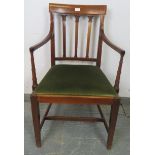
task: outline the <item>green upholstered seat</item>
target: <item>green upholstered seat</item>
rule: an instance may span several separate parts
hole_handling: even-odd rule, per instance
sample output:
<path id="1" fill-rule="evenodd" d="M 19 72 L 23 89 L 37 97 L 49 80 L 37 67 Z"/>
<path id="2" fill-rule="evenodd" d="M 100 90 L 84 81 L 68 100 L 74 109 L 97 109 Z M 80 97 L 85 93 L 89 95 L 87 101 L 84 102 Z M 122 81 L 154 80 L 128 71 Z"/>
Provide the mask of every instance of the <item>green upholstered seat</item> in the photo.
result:
<path id="1" fill-rule="evenodd" d="M 38 94 L 64 95 L 87 96 L 116 96 L 117 94 L 112 86 L 104 74 L 99 67 L 95 66 L 87 65 L 56 65 L 50 69 L 33 93 Z"/>

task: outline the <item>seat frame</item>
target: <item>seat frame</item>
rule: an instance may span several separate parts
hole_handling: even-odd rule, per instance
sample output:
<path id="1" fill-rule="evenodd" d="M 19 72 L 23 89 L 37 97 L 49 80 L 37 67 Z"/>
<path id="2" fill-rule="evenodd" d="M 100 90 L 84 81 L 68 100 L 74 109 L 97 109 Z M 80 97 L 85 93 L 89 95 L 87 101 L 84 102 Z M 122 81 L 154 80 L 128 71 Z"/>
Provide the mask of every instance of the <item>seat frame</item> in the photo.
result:
<path id="1" fill-rule="evenodd" d="M 91 61 L 96 62 L 96 65 L 100 67 L 101 63 L 102 47 L 102 42 L 106 43 L 109 46 L 115 51 L 120 54 L 120 59 L 116 76 L 114 88 L 118 94 L 119 90 L 119 84 L 121 72 L 122 67 L 123 59 L 125 52 L 124 50 L 118 47 L 109 41 L 109 39 L 105 36 L 103 24 L 104 20 L 104 17 L 106 13 L 107 5 L 79 5 L 59 4 L 49 3 L 50 18 L 50 29 L 49 33 L 42 41 L 35 45 L 30 48 L 31 61 L 32 71 L 32 80 L 33 82 L 32 87 L 33 91 L 38 86 L 35 66 L 34 57 L 34 52 L 49 41 L 51 42 L 51 67 L 55 65 L 55 61 L 62 60 L 86 61 Z M 118 113 L 120 102 L 120 98 L 118 95 L 113 97 L 111 96 L 80 96 L 58 95 L 49 95 L 51 94 L 42 95 L 36 94 L 32 92 L 31 97 L 31 105 L 35 136 L 36 146 L 41 147 L 41 130 L 46 119 L 47 120 L 52 120 L 75 121 L 80 121 L 99 122 L 103 122 L 105 126 L 106 130 L 108 134 L 107 143 L 107 149 L 111 149 Z M 61 104 L 90 104 L 96 105 L 102 118 L 86 117 L 61 116 L 48 116 L 48 113 L 51 107 L 52 103 Z M 89 20 L 88 29 L 87 42 L 86 57 L 82 58 L 77 56 L 78 32 L 78 27 L 79 17 L 83 15 L 87 15 Z M 65 23 L 67 15 L 75 15 L 75 57 L 66 57 L 66 27 Z M 53 13 L 58 13 L 62 15 L 63 25 L 63 57 L 55 57 L 54 28 Z M 97 58 L 89 58 L 89 51 L 90 33 L 91 27 L 92 17 L 97 15 L 101 16 L 100 17 L 100 31 L 99 36 L 98 49 Z M 107 105 L 111 106 L 111 109 L 109 123 L 107 123 L 101 109 L 100 105 Z M 41 122 L 40 119 L 40 113 L 39 106 L 40 102 L 42 104 L 49 103 L 49 104 Z M 75 11 L 75 8 L 79 8 L 77 10 L 81 11 Z"/>

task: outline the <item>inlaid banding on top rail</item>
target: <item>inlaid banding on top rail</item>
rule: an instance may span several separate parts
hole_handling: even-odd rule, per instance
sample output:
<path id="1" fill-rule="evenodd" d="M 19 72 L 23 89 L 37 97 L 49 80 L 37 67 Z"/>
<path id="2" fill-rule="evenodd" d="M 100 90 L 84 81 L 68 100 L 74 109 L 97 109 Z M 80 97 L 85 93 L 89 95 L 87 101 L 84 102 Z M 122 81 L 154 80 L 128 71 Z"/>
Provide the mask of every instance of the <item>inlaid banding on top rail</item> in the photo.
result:
<path id="1" fill-rule="evenodd" d="M 106 14 L 107 6 L 105 5 L 78 5 L 62 4 L 50 3 L 49 6 L 49 11 L 51 12 L 63 14 L 81 15 L 104 15 Z"/>

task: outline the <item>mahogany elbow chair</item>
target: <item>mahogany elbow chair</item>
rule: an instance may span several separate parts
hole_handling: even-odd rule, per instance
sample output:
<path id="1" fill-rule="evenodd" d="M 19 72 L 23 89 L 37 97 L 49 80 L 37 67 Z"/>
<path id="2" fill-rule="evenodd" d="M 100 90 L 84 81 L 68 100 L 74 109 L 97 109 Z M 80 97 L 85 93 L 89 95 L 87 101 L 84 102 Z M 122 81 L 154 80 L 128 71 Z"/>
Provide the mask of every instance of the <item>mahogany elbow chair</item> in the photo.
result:
<path id="1" fill-rule="evenodd" d="M 39 147 L 41 147 L 41 129 L 46 119 L 47 120 L 59 120 L 82 121 L 99 122 L 103 122 L 105 126 L 106 130 L 108 134 L 107 143 L 107 149 L 111 149 L 118 113 L 120 101 L 120 98 L 118 94 L 119 90 L 119 84 L 123 59 L 125 51 L 115 45 L 108 40 L 104 33 L 104 27 L 103 25 L 107 7 L 106 5 L 69 5 L 49 3 L 50 21 L 50 29 L 49 33 L 44 40 L 34 46 L 30 47 L 31 60 L 32 70 L 32 79 L 33 83 L 32 87 L 33 91 L 31 95 L 31 104 L 33 121 L 36 144 Z M 51 107 L 52 103 L 63 104 L 88 104 L 86 105 L 92 104 L 96 105 L 102 118 L 63 116 L 48 116 L 48 113 Z M 117 72 L 114 86 L 112 86 L 105 75 L 100 68 L 101 62 L 102 46 L 102 42 L 106 43 L 109 46 L 114 50 L 120 55 L 120 59 Z M 34 57 L 33 53 L 39 48 L 49 41 L 51 42 L 51 67 L 41 82 L 38 85 L 37 80 L 35 66 Z M 88 16 L 88 24 L 87 43 L 85 57 L 78 57 L 77 53 L 78 41 L 78 28 L 79 20 L 80 16 Z M 66 16 L 75 16 L 75 52 L 74 57 L 66 57 Z M 62 16 L 63 34 L 63 57 L 55 57 L 54 21 L 53 14 L 58 13 Z M 98 44 L 97 57 L 92 59 L 89 55 L 89 47 L 92 19 L 95 15 L 100 17 L 100 24 Z M 63 60 L 84 61 L 96 62 L 96 66 L 90 65 L 70 65 L 72 64 L 64 65 L 65 64 L 58 65 L 54 62 Z M 111 109 L 109 123 L 107 123 L 102 112 L 100 105 L 106 105 L 104 104 L 111 106 Z M 39 103 L 49 103 L 48 107 L 43 117 L 42 121 L 40 121 Z"/>

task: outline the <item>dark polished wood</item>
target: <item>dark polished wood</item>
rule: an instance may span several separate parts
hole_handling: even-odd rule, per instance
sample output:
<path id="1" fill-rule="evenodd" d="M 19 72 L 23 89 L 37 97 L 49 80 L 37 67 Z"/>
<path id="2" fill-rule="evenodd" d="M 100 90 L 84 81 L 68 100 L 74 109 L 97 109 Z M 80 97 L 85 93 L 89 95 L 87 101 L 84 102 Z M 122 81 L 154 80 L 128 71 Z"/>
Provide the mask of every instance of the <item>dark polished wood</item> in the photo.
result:
<path id="1" fill-rule="evenodd" d="M 53 38 L 54 34 L 54 33 L 50 31 L 49 33 L 42 41 L 35 45 L 31 47 L 30 46 L 30 51 L 31 53 L 39 48 L 45 44 L 52 38 Z"/>
<path id="2" fill-rule="evenodd" d="M 42 94 L 36 94 L 38 95 L 34 95 L 32 96 L 36 96 L 37 100 L 41 103 L 47 103 L 51 102 L 59 104 L 82 104 L 80 103 L 87 104 L 102 104 L 111 105 L 115 103 L 113 102 L 119 99 L 119 97 L 112 97 L 108 96 L 102 97 L 96 96 L 98 97 L 94 96 L 75 96 L 71 95 L 73 96 L 61 95 L 54 95 L 46 94 L 48 95 Z"/>
<path id="3" fill-rule="evenodd" d="M 114 87 L 117 93 L 119 93 L 119 86 L 121 73 L 122 68 L 123 58 L 124 55 L 121 55 L 118 68 L 115 81 Z"/>
<path id="4" fill-rule="evenodd" d="M 39 147 L 41 147 L 41 140 L 40 125 L 40 116 L 39 103 L 37 101 L 35 96 L 31 95 L 31 102 L 32 116 L 33 120 L 34 130 L 35 135 L 36 145 Z"/>
<path id="5" fill-rule="evenodd" d="M 54 35 L 53 30 L 50 30 L 49 34 L 40 42 L 37 44 L 31 47 L 30 47 L 29 51 L 30 50 L 31 61 L 32 75 L 32 83 L 33 81 L 32 89 L 34 90 L 37 86 L 38 85 L 37 82 L 36 70 L 35 65 L 33 52 L 48 42 L 48 41 L 53 39 L 54 37 Z"/>
<path id="6" fill-rule="evenodd" d="M 107 144 L 107 149 L 111 149 L 114 135 L 116 123 L 117 121 L 118 112 L 119 108 L 119 104 L 118 100 L 115 104 L 111 105 L 111 110 L 110 114 L 109 127 L 108 135 Z"/>
<path id="7" fill-rule="evenodd" d="M 98 15 L 102 14 L 104 15 L 106 14 L 107 6 L 105 5 L 78 5 L 64 4 L 60 4 L 50 3 L 49 6 L 49 11 L 53 13 L 67 14 L 80 15 Z"/>
<path id="8" fill-rule="evenodd" d="M 51 42 L 51 66 L 55 65 L 55 61 L 69 60 L 72 61 L 86 61 L 95 62 L 99 68 L 101 64 L 102 52 L 102 43 L 104 42 L 114 50 L 120 54 L 120 59 L 116 76 L 115 81 L 114 87 L 117 93 L 119 92 L 119 86 L 120 78 L 122 67 L 123 59 L 125 51 L 112 43 L 105 35 L 104 30 L 104 18 L 106 14 L 107 6 L 105 5 L 77 5 L 61 4 L 49 3 L 50 21 L 50 29 L 49 33 L 42 41 L 35 45 L 30 48 L 31 61 L 32 71 L 32 89 L 34 90 L 38 86 L 36 73 L 36 69 L 34 59 L 34 51 L 41 47 L 49 41 Z M 118 112 L 119 106 L 120 98 L 117 94 L 115 97 L 109 96 L 76 96 L 62 95 L 40 94 L 35 94 L 34 91 L 31 95 L 31 101 L 32 113 L 34 128 L 36 144 L 39 148 L 41 145 L 41 137 L 40 132 L 45 120 L 63 120 L 80 121 L 103 122 L 108 133 L 107 148 L 110 149 L 112 145 L 113 138 L 117 119 Z M 51 103 L 62 104 L 78 104 L 97 105 L 101 118 L 76 117 L 70 116 L 47 116 L 49 111 L 51 107 Z M 88 16 L 88 29 L 87 38 L 86 53 L 84 57 L 78 57 L 77 53 L 78 43 L 78 38 L 79 18 L 82 16 Z M 66 28 L 66 19 L 67 15 L 75 17 L 75 53 L 73 57 L 66 57 L 66 36 L 67 35 Z M 54 13 L 58 13 L 62 16 L 63 42 L 63 57 L 55 57 L 55 42 L 54 35 L 55 37 L 54 30 Z M 92 26 L 92 19 L 96 16 L 100 16 L 100 22 L 99 35 L 98 44 L 97 57 L 95 58 L 90 57 L 89 54 L 90 38 Z M 111 106 L 111 109 L 109 125 L 106 121 L 102 112 L 100 105 L 106 105 L 104 104 Z M 40 120 L 39 103 L 44 104 L 50 103 L 45 113 L 40 124 Z"/>
<path id="9" fill-rule="evenodd" d="M 125 51 L 119 47 L 113 44 L 106 36 L 103 29 L 101 29 L 102 40 L 114 50 L 118 52 L 119 54 L 124 55 L 125 53 Z"/>
<path id="10" fill-rule="evenodd" d="M 103 120 L 107 133 L 108 133 L 109 128 L 103 113 L 102 114 L 102 110 L 100 106 L 101 105 L 97 105 L 97 107 L 101 116 L 101 117 Z"/>
<path id="11" fill-rule="evenodd" d="M 92 16 L 89 16 L 88 19 L 88 27 L 87 40 L 86 54 L 86 58 L 90 57 L 89 56 L 89 52 L 90 38 L 91 33 L 92 21 Z"/>
<path id="12" fill-rule="evenodd" d="M 95 58 L 90 58 L 76 57 L 65 57 L 67 58 L 59 57 L 55 57 L 55 60 L 60 60 L 58 61 L 63 60 L 70 60 L 79 61 L 77 60 L 82 61 L 91 61 L 96 62 L 98 60 Z"/>
<path id="13" fill-rule="evenodd" d="M 100 30 L 99 37 L 98 46 L 97 59 L 97 66 L 99 66 L 100 68 L 101 63 L 102 49 L 102 35 L 101 31 L 103 27 L 104 20 L 104 16 L 102 15 L 100 15 L 100 28 L 99 32 Z"/>
<path id="14" fill-rule="evenodd" d="M 63 121 L 61 120 L 66 121 L 80 121 L 95 122 L 103 122 L 103 119 L 102 118 L 98 118 L 92 117 L 93 118 L 89 117 L 81 117 L 67 116 L 48 116 L 44 118 L 47 120 L 59 120 Z"/>
<path id="15" fill-rule="evenodd" d="M 32 75 L 32 90 L 34 90 L 37 86 L 38 85 L 37 82 L 36 71 L 35 67 L 34 56 L 32 52 L 30 52 L 31 56 L 31 61 Z"/>
<path id="16" fill-rule="evenodd" d="M 75 16 L 75 58 L 77 58 L 77 54 L 78 42 L 78 30 L 79 20 L 79 16 Z"/>
<path id="17" fill-rule="evenodd" d="M 66 57 L 66 15 L 62 15 L 63 23 L 63 57 Z"/>
<path id="18" fill-rule="evenodd" d="M 41 129 L 45 121 L 45 119 L 47 116 L 52 105 L 51 103 L 50 103 L 47 108 L 45 113 L 42 119 L 40 126 Z"/>
<path id="19" fill-rule="evenodd" d="M 101 29 L 102 39 L 106 44 L 112 48 L 112 49 L 120 54 L 120 59 L 118 68 L 116 76 L 115 81 L 114 87 L 117 93 L 119 92 L 119 86 L 120 78 L 122 67 L 123 62 L 123 58 L 125 54 L 125 51 L 112 43 L 106 36 L 104 33 L 104 31 L 105 30 Z"/>
<path id="20" fill-rule="evenodd" d="M 55 39 L 53 34 L 53 37 L 51 38 L 51 66 L 55 65 Z M 50 14 L 50 32 L 54 32 L 54 19 L 53 19 L 53 14 Z M 53 33 L 54 34 L 54 33 Z"/>

